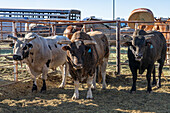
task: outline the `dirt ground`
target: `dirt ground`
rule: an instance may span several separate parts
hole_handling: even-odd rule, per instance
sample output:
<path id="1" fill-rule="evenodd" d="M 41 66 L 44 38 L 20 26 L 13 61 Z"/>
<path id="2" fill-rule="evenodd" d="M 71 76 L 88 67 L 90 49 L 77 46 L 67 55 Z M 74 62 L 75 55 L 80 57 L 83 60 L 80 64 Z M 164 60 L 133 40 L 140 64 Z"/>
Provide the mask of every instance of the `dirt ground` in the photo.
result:
<path id="1" fill-rule="evenodd" d="M 92 91 L 93 93 L 94 99 L 88 100 L 90 99 L 85 99 L 87 91 L 87 87 L 86 84 L 82 84 L 79 89 L 80 89 L 80 100 L 72 100 L 71 98 L 73 94 L 74 90 L 72 79 L 70 78 L 67 79 L 67 83 L 65 89 L 58 89 L 61 79 L 60 74 L 53 73 L 48 77 L 47 84 L 47 91 L 44 93 L 40 93 L 39 91 L 42 85 L 41 79 L 38 79 L 38 92 L 34 93 L 31 92 L 32 85 L 32 81 L 28 80 L 24 82 L 19 82 L 15 84 L 7 86 L 0 87 L 0 113 L 97 113 L 107 113 L 114 112 L 112 113 L 131 112 L 138 113 L 145 112 L 149 112 L 166 113 L 170 112 L 170 80 L 166 81 L 167 80 L 162 79 L 162 87 L 159 89 L 153 87 L 153 93 L 146 93 L 146 87 L 147 83 L 146 81 L 146 77 L 142 76 L 138 77 L 137 85 L 137 89 L 136 93 L 130 94 L 129 91 L 131 87 L 132 81 L 131 76 L 122 75 L 116 76 L 111 73 L 107 73 L 107 90 L 101 90 L 101 84 L 97 84 L 97 89 Z M 0 80 L 0 85 L 4 85 L 3 84 L 10 81 L 4 81 Z"/>

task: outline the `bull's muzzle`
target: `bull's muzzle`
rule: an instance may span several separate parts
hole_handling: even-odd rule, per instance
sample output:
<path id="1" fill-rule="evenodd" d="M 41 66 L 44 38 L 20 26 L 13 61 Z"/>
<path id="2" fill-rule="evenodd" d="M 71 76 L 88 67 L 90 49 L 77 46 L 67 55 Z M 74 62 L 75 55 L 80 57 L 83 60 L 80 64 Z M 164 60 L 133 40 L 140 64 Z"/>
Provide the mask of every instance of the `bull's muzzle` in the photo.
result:
<path id="1" fill-rule="evenodd" d="M 13 55 L 13 60 L 22 60 L 21 56 L 17 55 Z"/>
<path id="2" fill-rule="evenodd" d="M 137 61 L 141 61 L 143 59 L 143 55 L 141 54 L 136 54 L 135 57 L 136 62 Z"/>

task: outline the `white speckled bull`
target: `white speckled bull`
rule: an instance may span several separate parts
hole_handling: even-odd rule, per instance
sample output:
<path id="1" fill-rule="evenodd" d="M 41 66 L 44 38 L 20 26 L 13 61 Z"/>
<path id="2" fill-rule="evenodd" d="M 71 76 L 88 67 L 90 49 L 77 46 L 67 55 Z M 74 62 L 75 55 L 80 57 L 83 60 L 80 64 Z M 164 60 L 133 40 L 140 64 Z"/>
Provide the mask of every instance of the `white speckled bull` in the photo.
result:
<path id="1" fill-rule="evenodd" d="M 44 38 L 34 33 L 29 33 L 25 36 L 24 40 L 19 40 L 18 38 L 11 36 L 7 36 L 10 37 L 16 41 L 14 45 L 14 49 L 15 53 L 14 52 L 13 59 L 15 60 L 22 61 L 26 63 L 29 71 L 32 76 L 33 82 L 33 86 L 32 91 L 33 91 L 37 90 L 36 77 L 41 74 L 42 74 L 43 84 L 41 91 L 41 92 L 46 90 L 46 83 L 45 81 L 47 77 L 48 70 L 51 69 L 56 69 L 59 65 L 62 72 L 62 78 L 63 78 L 60 88 L 63 88 L 65 85 L 65 80 L 68 73 L 68 67 L 66 61 L 66 56 L 67 56 L 66 52 L 60 48 L 66 44 L 57 44 L 57 41 L 64 40 L 69 40 L 67 37 L 63 36 L 55 36 Z"/>

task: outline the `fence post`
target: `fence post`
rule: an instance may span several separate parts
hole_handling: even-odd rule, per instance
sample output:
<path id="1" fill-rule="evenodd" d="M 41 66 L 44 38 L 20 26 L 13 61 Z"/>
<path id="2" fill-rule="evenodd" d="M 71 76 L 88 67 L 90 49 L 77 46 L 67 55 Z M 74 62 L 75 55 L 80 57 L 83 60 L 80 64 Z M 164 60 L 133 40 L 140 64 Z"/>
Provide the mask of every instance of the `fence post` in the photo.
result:
<path id="1" fill-rule="evenodd" d="M 2 28 L 3 24 L 4 23 L 0 22 L 1 28 L 0 26 L 1 30 L 0 28 L 1 32 L 1 39 L 3 39 L 3 35 L 2 30 L 3 32 L 3 26 Z"/>
<path id="2" fill-rule="evenodd" d="M 18 61 L 14 61 L 14 81 L 18 81 Z M 17 36 L 17 32 L 16 23 L 14 21 L 12 24 L 12 32 L 13 36 L 17 37 L 15 36 Z M 14 53 L 15 53 L 14 49 L 13 52 Z"/>
<path id="3" fill-rule="evenodd" d="M 119 75 L 120 75 L 120 22 L 121 21 L 117 20 L 116 25 L 116 73 L 114 74 Z"/>
<path id="4" fill-rule="evenodd" d="M 52 36 L 55 36 L 56 32 L 55 34 L 56 31 L 56 29 L 54 25 L 54 24 L 51 25 L 52 31 Z"/>
<path id="5" fill-rule="evenodd" d="M 82 31 L 86 33 L 86 24 L 83 24 L 83 28 L 84 30 Z"/>

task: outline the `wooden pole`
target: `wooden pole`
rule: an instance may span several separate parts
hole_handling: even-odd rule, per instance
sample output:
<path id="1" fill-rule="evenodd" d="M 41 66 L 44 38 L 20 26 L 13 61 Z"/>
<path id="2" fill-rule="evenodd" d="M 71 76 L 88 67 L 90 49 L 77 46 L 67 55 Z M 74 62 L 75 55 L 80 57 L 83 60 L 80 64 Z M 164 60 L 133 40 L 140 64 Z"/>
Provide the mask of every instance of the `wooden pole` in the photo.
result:
<path id="1" fill-rule="evenodd" d="M 17 82 L 18 80 L 18 62 L 16 61 L 14 61 L 14 81 Z M 14 21 L 12 24 L 12 32 L 13 36 L 15 36 L 16 38 L 17 32 L 16 23 Z M 15 52 L 15 50 L 13 50 L 13 55 Z M 15 43 L 15 42 L 14 41 L 14 43 Z"/>
<path id="2" fill-rule="evenodd" d="M 119 75 L 120 75 L 120 69 L 121 71 L 120 66 L 120 22 L 121 21 L 117 20 L 116 25 L 116 73 L 114 74 Z"/>

